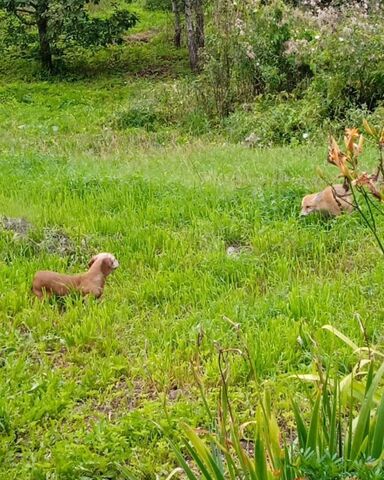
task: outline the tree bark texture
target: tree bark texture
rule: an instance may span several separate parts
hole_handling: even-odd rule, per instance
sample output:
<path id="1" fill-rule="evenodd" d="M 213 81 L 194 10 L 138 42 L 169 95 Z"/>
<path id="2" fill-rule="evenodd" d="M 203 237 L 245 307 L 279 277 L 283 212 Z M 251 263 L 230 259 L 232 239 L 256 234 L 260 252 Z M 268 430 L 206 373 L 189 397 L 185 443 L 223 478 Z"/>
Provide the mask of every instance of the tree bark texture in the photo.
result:
<path id="1" fill-rule="evenodd" d="M 39 36 L 40 54 L 42 65 L 46 70 L 52 71 L 53 67 L 52 56 L 51 48 L 48 36 L 48 23 L 46 18 L 40 17 L 37 22 Z"/>
<path id="2" fill-rule="evenodd" d="M 195 15 L 195 22 L 196 20 L 195 29 L 195 40 L 198 48 L 204 47 L 205 36 L 204 31 L 204 17 L 203 0 L 193 0 L 193 4 Z"/>
<path id="3" fill-rule="evenodd" d="M 36 13 L 36 20 L 38 31 L 39 39 L 40 55 L 42 66 L 47 70 L 51 72 L 53 69 L 52 53 L 51 48 L 48 29 L 48 21 L 47 17 L 49 6 L 48 0 L 38 0 L 34 6 Z"/>
<path id="4" fill-rule="evenodd" d="M 198 71 L 198 55 L 194 24 L 193 19 L 193 4 L 194 0 L 185 0 L 185 15 L 187 35 L 187 41 L 188 45 L 189 57 L 190 64 L 192 71 Z"/>
<path id="5" fill-rule="evenodd" d="M 180 0 L 172 0 L 172 9 L 174 16 L 174 44 L 176 48 L 180 48 L 181 46 L 181 28 L 180 7 Z"/>

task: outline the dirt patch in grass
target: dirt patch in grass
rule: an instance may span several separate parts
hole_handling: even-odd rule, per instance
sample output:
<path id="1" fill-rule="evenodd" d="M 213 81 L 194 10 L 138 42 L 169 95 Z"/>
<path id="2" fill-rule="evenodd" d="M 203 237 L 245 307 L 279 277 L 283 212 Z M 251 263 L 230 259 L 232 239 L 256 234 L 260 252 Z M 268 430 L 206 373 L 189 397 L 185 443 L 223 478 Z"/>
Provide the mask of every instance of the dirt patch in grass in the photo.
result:
<path id="1" fill-rule="evenodd" d="M 74 243 L 70 238 L 64 231 L 60 229 L 52 228 L 46 227 L 48 228 L 44 228 L 43 238 L 39 245 L 42 250 L 46 251 L 51 254 L 56 254 L 62 256 L 66 256 L 75 253 L 76 247 Z"/>
<path id="2" fill-rule="evenodd" d="M 0 228 L 9 231 L 14 232 L 16 236 L 24 237 L 28 235 L 33 226 L 30 222 L 23 218 L 13 218 L 5 216 L 0 217 Z"/>

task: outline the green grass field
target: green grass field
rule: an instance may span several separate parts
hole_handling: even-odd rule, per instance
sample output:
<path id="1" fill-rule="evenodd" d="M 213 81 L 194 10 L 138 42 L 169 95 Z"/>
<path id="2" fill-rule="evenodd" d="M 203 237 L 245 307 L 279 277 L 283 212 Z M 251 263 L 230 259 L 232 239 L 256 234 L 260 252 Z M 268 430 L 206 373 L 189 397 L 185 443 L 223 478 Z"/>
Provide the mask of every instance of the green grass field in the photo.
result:
<path id="1" fill-rule="evenodd" d="M 194 138 L 167 124 L 151 131 L 145 128 L 117 129 L 115 117 L 153 89 L 160 94 L 173 86 L 174 76 L 185 70 L 185 53 L 176 52 L 166 55 L 161 41 L 117 51 L 109 72 L 130 60 L 129 72 L 71 81 L 23 81 L 18 71 L 0 81 L 0 473 L 0 479 L 65 480 L 166 478 L 176 465 L 166 437 L 156 426 L 157 422 L 177 441 L 182 421 L 195 426 L 206 426 L 208 421 L 190 364 L 199 361 L 199 370 L 210 404 L 215 405 L 219 381 L 217 348 L 242 348 L 242 341 L 230 321 L 241 324 L 259 379 L 253 380 L 248 364 L 240 354 L 231 356 L 231 394 L 241 420 L 247 421 L 254 415 L 257 393 L 268 387 L 281 425 L 291 425 L 289 395 L 304 393 L 306 388 L 291 375 L 312 372 L 310 351 L 296 340 L 304 329 L 317 339 L 323 361 L 331 358 L 341 371 L 348 371 L 354 361 L 349 351 L 333 336 L 321 330 L 322 325 L 331 323 L 361 344 L 356 315 L 361 315 L 373 342 L 382 345 L 383 308 L 380 299 L 384 266 L 376 244 L 357 213 L 328 221 L 317 217 L 299 218 L 301 196 L 324 187 L 315 170 L 320 166 L 332 177 L 336 172 L 326 165 L 326 145 L 251 150 L 243 146 L 225 143 L 219 136 Z M 77 273 L 85 269 L 92 254 L 108 250 L 117 256 L 121 267 L 109 278 L 103 299 L 99 302 L 68 298 L 62 303 L 34 301 L 30 291 L 33 273 L 40 268 Z M 367 149 L 366 163 L 373 164 L 376 154 Z M 227 248 L 239 246 L 240 254 L 229 257 Z M 142 31 L 151 18 L 143 11 Z M 104 53 L 100 51 L 95 61 L 99 69 Z M 158 22 L 166 22 L 167 16 L 158 13 Z"/>
<path id="2" fill-rule="evenodd" d="M 380 343 L 383 310 L 379 301 L 384 266 L 370 234 L 357 215 L 326 221 L 316 218 L 298 218 L 301 195 L 322 186 L 314 168 L 325 165 L 325 147 L 278 148 L 252 151 L 242 146 L 200 141 L 162 146 L 146 132 L 122 132 L 103 126 L 118 106 L 140 92 L 141 82 L 130 85 L 81 84 L 20 84 L 1 87 L 0 165 L 0 213 L 6 217 L 26 219 L 32 227 L 21 235 L 3 228 L 0 232 L 1 329 L 0 334 L 0 416 L 1 478 L 63 479 L 126 478 L 128 470 L 141 478 L 163 477 L 175 466 L 167 441 L 151 421 L 159 422 L 175 436 L 182 421 L 201 426 L 207 421 L 189 364 L 200 350 L 201 373 L 210 399 L 214 404 L 218 377 L 216 344 L 228 348 L 241 347 L 236 333 L 225 317 L 239 323 L 247 337 L 259 377 L 259 385 L 250 380 L 249 368 L 240 356 L 234 356 L 231 376 L 234 400 L 245 420 L 251 416 L 256 402 L 255 391 L 269 385 L 278 414 L 289 423 L 288 395 L 301 388 L 289 375 L 311 371 L 308 352 L 296 343 L 302 324 L 318 339 L 324 356 L 330 355 L 346 370 L 351 359 L 338 341 L 318 329 L 330 322 L 353 338 L 360 339 L 354 315 L 362 315 L 374 340 Z M 85 303 L 73 298 L 61 305 L 35 302 L 30 295 L 31 278 L 37 269 L 77 272 L 85 269 L 88 259 L 97 251 L 113 251 L 122 265 L 109 279 L 103 301 Z M 239 256 L 229 257 L 226 252 L 229 246 L 246 246 Z M 198 349 L 198 334 L 204 337 Z"/>

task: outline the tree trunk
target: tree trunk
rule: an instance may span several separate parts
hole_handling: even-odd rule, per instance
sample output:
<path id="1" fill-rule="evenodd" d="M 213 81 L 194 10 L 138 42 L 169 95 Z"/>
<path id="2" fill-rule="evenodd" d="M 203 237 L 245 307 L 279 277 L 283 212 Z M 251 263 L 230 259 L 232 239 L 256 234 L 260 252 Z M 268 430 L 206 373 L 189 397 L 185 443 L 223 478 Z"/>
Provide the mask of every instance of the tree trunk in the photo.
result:
<path id="1" fill-rule="evenodd" d="M 191 68 L 194 72 L 198 70 L 198 56 L 193 19 L 193 8 L 192 2 L 195 0 L 185 0 L 185 14 L 187 34 L 187 39 L 189 54 L 189 59 Z"/>
<path id="2" fill-rule="evenodd" d="M 48 24 L 47 19 L 43 16 L 39 16 L 37 23 L 39 38 L 40 52 L 40 56 L 43 68 L 44 68 L 50 72 L 52 72 L 53 68 L 52 55 L 51 48 L 48 36 Z"/>
<path id="3" fill-rule="evenodd" d="M 196 43 L 198 48 L 200 48 L 204 47 L 205 38 L 204 29 L 204 17 L 203 0 L 194 0 L 194 7 L 196 23 L 195 34 Z"/>
<path id="4" fill-rule="evenodd" d="M 180 6 L 179 1 L 181 0 L 172 0 L 172 10 L 174 14 L 174 44 L 176 48 L 180 48 L 181 46 L 181 25 L 180 10 Z"/>

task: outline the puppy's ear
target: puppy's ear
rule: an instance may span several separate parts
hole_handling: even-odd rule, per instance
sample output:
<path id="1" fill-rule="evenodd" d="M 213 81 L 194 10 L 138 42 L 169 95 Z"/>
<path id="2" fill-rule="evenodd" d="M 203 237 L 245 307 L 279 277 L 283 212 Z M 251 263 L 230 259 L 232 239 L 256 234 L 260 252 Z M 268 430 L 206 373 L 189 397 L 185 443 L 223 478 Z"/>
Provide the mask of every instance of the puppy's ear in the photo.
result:
<path id="1" fill-rule="evenodd" d="M 88 268 L 89 268 L 93 265 L 96 260 L 96 256 L 93 256 L 89 262 L 88 264 Z"/>
<path id="2" fill-rule="evenodd" d="M 106 276 L 110 274 L 113 268 L 113 260 L 110 258 L 104 258 L 101 264 L 101 269 L 102 273 Z"/>

